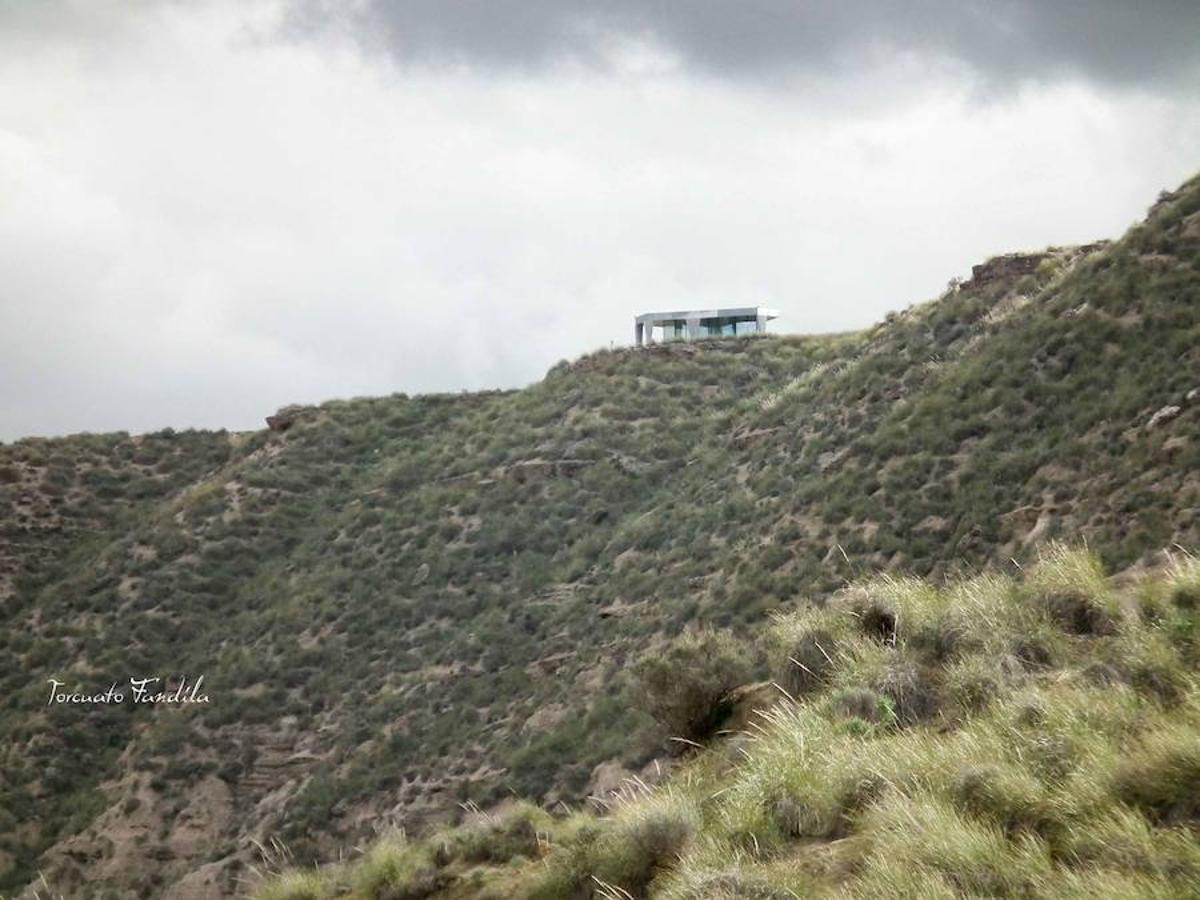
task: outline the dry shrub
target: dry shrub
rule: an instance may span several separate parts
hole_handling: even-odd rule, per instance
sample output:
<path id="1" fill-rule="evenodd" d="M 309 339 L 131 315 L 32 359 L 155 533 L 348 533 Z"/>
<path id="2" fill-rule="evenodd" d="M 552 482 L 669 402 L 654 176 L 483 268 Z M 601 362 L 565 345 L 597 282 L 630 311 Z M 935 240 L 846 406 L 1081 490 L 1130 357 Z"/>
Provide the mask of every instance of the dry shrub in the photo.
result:
<path id="1" fill-rule="evenodd" d="M 732 711 L 727 695 L 734 688 L 749 681 L 752 670 L 750 656 L 744 645 L 727 633 L 708 630 L 696 630 L 682 635 L 666 647 L 646 654 L 635 664 L 633 693 L 636 701 L 674 736 L 695 742 L 707 738 Z"/>

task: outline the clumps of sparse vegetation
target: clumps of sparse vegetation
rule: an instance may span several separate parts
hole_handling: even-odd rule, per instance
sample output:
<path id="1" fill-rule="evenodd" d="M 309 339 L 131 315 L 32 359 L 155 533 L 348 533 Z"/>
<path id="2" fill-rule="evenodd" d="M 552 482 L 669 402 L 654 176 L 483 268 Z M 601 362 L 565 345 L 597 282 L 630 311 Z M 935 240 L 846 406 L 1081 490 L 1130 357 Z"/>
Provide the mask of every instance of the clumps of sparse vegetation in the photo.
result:
<path id="1" fill-rule="evenodd" d="M 667 789 L 655 791 L 633 788 L 612 806 L 607 816 L 580 824 L 577 819 L 554 846 L 542 871 L 534 873 L 518 895 L 540 900 L 576 896 L 642 896 L 656 879 L 676 866 L 681 855 L 694 841 L 702 823 L 701 810 L 696 798 L 689 792 Z"/>
<path id="2" fill-rule="evenodd" d="M 1116 632 L 1123 616 L 1117 596 L 1106 580 L 1098 558 L 1091 554 L 1053 545 L 1024 582 L 1030 600 L 1042 608 L 1055 625 L 1072 634 L 1110 635 Z"/>
<path id="3" fill-rule="evenodd" d="M 1111 572 L 1155 564 L 1162 547 L 1200 545 L 1200 238 L 1200 179 L 1191 180 L 1121 239 L 1103 247 L 1065 248 L 994 261 L 956 289 L 854 334 L 768 337 L 604 350 L 554 368 L 545 380 L 518 391 L 350 399 L 287 411 L 287 431 L 80 436 L 0 445 L 0 595 L 9 623 L 0 635 L 0 777 L 0 892 L 18 892 L 43 870 L 56 884 L 150 894 L 271 824 L 304 864 L 364 839 L 373 816 L 520 796 L 580 802 L 601 762 L 639 771 L 659 744 L 653 721 L 621 691 L 632 660 L 689 628 L 747 633 L 785 610 L 764 649 L 779 687 L 861 741 L 991 717 L 1009 694 L 1064 671 L 1095 689 L 1180 711 L 1191 703 L 1200 579 L 1192 559 L 1145 587 L 1104 584 L 1089 558 L 1038 563 L 1038 548 L 1058 536 L 1082 535 Z M 101 787 L 128 776 L 131 760 L 161 800 L 182 801 L 206 772 L 222 779 L 245 810 L 212 847 L 173 839 L 165 819 L 141 866 L 110 867 L 97 815 L 114 804 Z M 181 751 L 172 755 L 142 714 L 45 708 L 46 679 L 76 672 L 86 688 L 146 672 L 204 672 L 214 703 L 180 713 Z M 672 736 L 701 741 L 720 715 L 729 679 L 715 669 L 664 666 L 650 676 L 669 691 L 647 699 Z M 800 829 L 848 833 L 870 794 L 793 815 L 784 802 L 767 821 L 782 835 Z M 722 850 L 708 850 L 693 891 L 759 891 L 769 859 L 737 874 Z M 943 585 L 947 573 L 1015 568 L 1029 571 L 1015 583 L 991 574 Z M 752 818 L 727 841 L 741 855 L 763 843 Z M 72 854 L 48 852 L 72 834 Z"/>
<path id="4" fill-rule="evenodd" d="M 375 839 L 351 865 L 330 866 L 319 869 L 289 867 L 262 880 L 254 896 L 258 900 L 323 900 L 330 897 L 349 896 L 365 900 L 414 900 L 434 896 L 453 885 L 471 884 L 478 874 L 496 868 L 502 869 L 540 858 L 549 847 L 552 835 L 566 835 L 571 825 L 552 818 L 549 814 L 528 802 L 515 802 L 492 814 L 473 809 L 462 824 L 422 839 L 413 839 L 394 829 Z M 505 897 L 503 892 L 478 896 Z M 494 886 L 498 878 L 489 876 L 488 882 Z"/>
<path id="5" fill-rule="evenodd" d="M 1167 824 L 1200 824 L 1200 737 L 1192 721 L 1165 723 L 1141 735 L 1125 755 L 1112 776 L 1113 791 L 1122 801 L 1139 810 L 1155 822 Z"/>
<path id="6" fill-rule="evenodd" d="M 1165 585 L 1167 595 L 1172 605 L 1179 610 L 1192 611 L 1200 610 L 1200 560 L 1190 555 L 1172 558 L 1171 566 Z"/>
<path id="7" fill-rule="evenodd" d="M 489 862 L 503 863 L 515 858 L 532 858 L 537 856 L 543 842 L 543 836 L 553 828 L 555 822 L 545 811 L 527 801 L 510 804 L 498 815 L 476 814 L 471 821 L 441 835 L 434 845 L 435 858 L 443 860 L 462 860 L 469 863 Z"/>
<path id="8" fill-rule="evenodd" d="M 824 603 L 777 615 L 761 639 L 779 690 L 777 704 L 758 710 L 748 731 L 710 739 L 679 763 L 666 784 L 652 789 L 634 780 L 607 809 L 563 817 L 517 806 L 506 817 L 452 830 L 395 851 L 406 864 L 381 868 L 379 844 L 348 866 L 355 896 L 671 898 L 812 897 L 1194 897 L 1200 884 L 1200 676 L 1189 656 L 1197 628 L 1186 597 L 1196 570 L 1192 557 L 1179 557 L 1163 572 L 1113 582 L 1091 551 L 1051 544 L 1030 567 L 1014 576 L 987 573 L 942 583 L 887 576 L 857 582 Z M 752 652 L 728 635 L 689 631 L 641 665 L 643 693 L 661 689 L 664 720 L 697 722 L 729 696 L 728 672 L 746 672 Z M 426 894 L 404 893 L 415 876 Z"/>
<path id="9" fill-rule="evenodd" d="M 259 889 L 256 895 L 256 900 L 321 900 L 329 895 L 331 880 L 328 875 L 314 870 L 291 870 L 274 877 Z"/>
<path id="10" fill-rule="evenodd" d="M 414 900 L 432 895 L 438 887 L 440 879 L 439 867 L 435 863 L 433 850 L 428 844 L 408 841 L 402 834 L 394 833 L 381 838 L 369 848 L 353 871 L 351 882 L 355 893 L 370 900 Z"/>

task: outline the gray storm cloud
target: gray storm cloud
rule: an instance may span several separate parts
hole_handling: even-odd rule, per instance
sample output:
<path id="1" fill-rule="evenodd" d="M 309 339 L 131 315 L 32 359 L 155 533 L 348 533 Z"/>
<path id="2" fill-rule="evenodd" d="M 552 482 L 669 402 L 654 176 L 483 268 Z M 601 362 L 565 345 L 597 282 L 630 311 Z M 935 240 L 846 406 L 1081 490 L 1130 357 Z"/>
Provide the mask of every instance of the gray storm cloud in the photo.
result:
<path id="1" fill-rule="evenodd" d="M 1002 84 L 1069 74 L 1120 84 L 1167 82 L 1195 74 L 1200 33 L 1200 3 L 1188 0 L 870 0 L 819 3 L 794 0 L 606 0 L 372 0 L 351 4 L 321 0 L 299 0 L 290 7 L 288 23 L 295 33 L 319 32 L 330 27 L 350 31 L 371 47 L 388 51 L 405 61 L 444 61 L 526 67 L 567 59 L 603 65 L 612 46 L 628 40 L 650 40 L 679 57 L 689 67 L 712 74 L 745 77 L 775 70 L 806 70 L 853 67 L 881 54 L 911 53 L 941 56 L 961 62 Z"/>

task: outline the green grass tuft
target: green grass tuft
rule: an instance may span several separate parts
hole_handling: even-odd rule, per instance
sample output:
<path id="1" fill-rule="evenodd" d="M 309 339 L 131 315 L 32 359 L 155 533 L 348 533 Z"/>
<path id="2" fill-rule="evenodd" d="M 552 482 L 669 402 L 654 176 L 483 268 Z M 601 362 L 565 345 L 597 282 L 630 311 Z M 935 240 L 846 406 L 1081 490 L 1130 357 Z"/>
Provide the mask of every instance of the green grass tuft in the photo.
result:
<path id="1" fill-rule="evenodd" d="M 324 900 L 332 895 L 331 888 L 324 874 L 317 871 L 292 870 L 273 877 L 264 882 L 253 894 L 254 900 Z"/>
<path id="2" fill-rule="evenodd" d="M 366 900 L 416 900 L 431 895 L 439 885 L 439 873 L 430 848 L 424 844 L 411 842 L 400 833 L 393 833 L 378 840 L 369 848 L 355 867 L 353 881 L 354 890 Z"/>
<path id="3" fill-rule="evenodd" d="M 1117 767 L 1113 779 L 1113 791 L 1120 800 L 1139 809 L 1157 823 L 1165 824 L 1200 823 L 1200 735 L 1194 722 L 1174 722 L 1143 734 Z"/>
<path id="4" fill-rule="evenodd" d="M 1044 610 L 1054 623 L 1069 633 L 1079 635 L 1110 635 L 1116 632 L 1125 615 L 1107 578 L 1100 560 L 1089 550 L 1052 543 L 1042 551 L 1026 582 L 1026 589 L 1030 600 Z"/>

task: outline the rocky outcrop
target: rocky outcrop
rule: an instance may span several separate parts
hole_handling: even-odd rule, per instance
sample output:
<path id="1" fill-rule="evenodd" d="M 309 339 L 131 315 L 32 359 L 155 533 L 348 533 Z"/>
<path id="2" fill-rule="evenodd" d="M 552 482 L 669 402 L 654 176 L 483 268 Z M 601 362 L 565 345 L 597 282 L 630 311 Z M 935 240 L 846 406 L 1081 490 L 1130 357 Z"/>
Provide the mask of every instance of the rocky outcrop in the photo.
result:
<path id="1" fill-rule="evenodd" d="M 223 861 L 214 861 L 201 866 L 186 875 L 167 889 L 163 896 L 165 900 L 222 900 L 234 892 L 236 885 L 230 871 L 230 866 Z"/>
<path id="2" fill-rule="evenodd" d="M 112 802 L 87 828 L 58 842 L 47 851 L 45 860 L 56 890 L 68 889 L 67 896 L 92 896 L 83 889 L 91 881 L 121 882 L 142 893 L 200 900 L 233 895 L 231 858 L 216 862 L 212 858 L 227 845 L 231 848 L 236 824 L 231 786 L 215 775 L 205 776 L 176 796 L 165 796 L 146 776 L 130 775 L 121 781 L 109 783 L 104 787 Z"/>
<path id="3" fill-rule="evenodd" d="M 1097 241 L 1086 245 L 1063 247 L 1050 247 L 1043 251 L 1031 252 L 1015 252 L 992 257 L 981 263 L 973 266 L 970 280 L 960 285 L 960 289 L 976 289 L 997 285 L 1012 287 L 1023 278 L 1036 273 L 1041 265 L 1048 260 L 1064 263 L 1070 263 L 1108 247 L 1109 241 Z"/>
<path id="4" fill-rule="evenodd" d="M 253 796 L 259 796 L 290 782 L 297 783 L 303 780 L 316 763 L 321 761 L 321 757 L 306 747 L 314 742 L 311 736 L 299 737 L 293 734 L 265 734 L 256 736 L 255 743 L 257 753 L 252 766 L 239 782 L 239 790 L 247 791 Z"/>
<path id="5" fill-rule="evenodd" d="M 1146 424 L 1146 429 L 1151 430 L 1177 417 L 1183 409 L 1178 405 L 1167 405 L 1156 411 L 1151 417 Z"/>
<path id="6" fill-rule="evenodd" d="M 780 427 L 760 428 L 742 427 L 736 428 L 731 437 L 731 444 L 738 449 L 746 449 L 760 443 L 771 435 L 781 430 Z"/>
<path id="7" fill-rule="evenodd" d="M 1050 255 L 1045 252 L 1035 253 L 1012 253 L 993 257 L 980 264 L 973 265 L 971 279 L 964 287 L 978 288 L 997 282 L 1013 282 L 1036 271 L 1037 267 Z"/>

